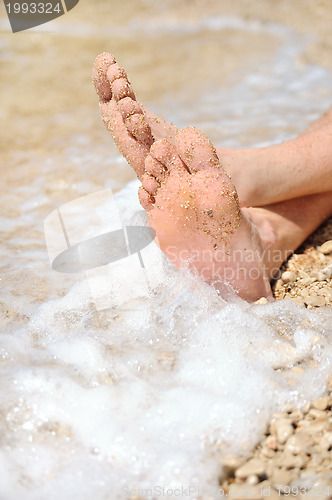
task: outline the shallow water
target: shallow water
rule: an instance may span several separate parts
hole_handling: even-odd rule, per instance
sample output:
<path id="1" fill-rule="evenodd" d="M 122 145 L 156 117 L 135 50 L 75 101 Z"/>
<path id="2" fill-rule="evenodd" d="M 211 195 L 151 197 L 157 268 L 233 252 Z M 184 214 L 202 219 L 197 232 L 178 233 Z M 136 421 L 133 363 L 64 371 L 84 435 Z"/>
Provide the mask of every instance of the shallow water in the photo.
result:
<path id="1" fill-rule="evenodd" d="M 189 15 L 185 21 L 176 15 L 175 3 L 170 1 L 158 9 L 148 2 L 141 2 L 140 9 L 103 11 L 100 2 L 91 17 L 91 6 L 83 3 L 69 15 L 40 29 L 16 35 L 1 34 L 2 83 L 5 153 L 10 170 L 3 169 L 1 231 L 5 234 L 0 248 L 2 271 L 1 309 L 3 318 L 1 350 L 1 428 L 2 432 L 0 497 L 6 499 L 102 499 L 127 498 L 129 490 L 150 499 L 149 488 L 192 486 L 192 499 L 206 492 L 216 497 L 221 457 L 226 453 L 247 454 L 259 439 L 272 413 L 291 401 L 297 407 L 323 393 L 331 370 L 332 323 L 330 309 L 309 312 L 285 300 L 262 306 L 248 304 L 229 293 L 222 297 L 192 276 L 173 270 L 153 243 L 142 250 L 144 270 L 135 254 L 84 275 L 56 273 L 49 264 L 56 252 L 46 217 L 59 207 L 65 214 L 70 200 L 82 207 L 65 217 L 70 236 L 80 241 L 123 225 L 141 225 L 146 223 L 136 196 L 138 185 L 132 174 L 101 125 L 90 81 L 90 65 L 99 51 L 111 49 L 126 66 L 141 100 L 178 126 L 195 125 L 203 129 L 216 144 L 239 147 L 272 143 L 294 136 L 330 105 L 332 76 L 325 68 L 306 63 L 303 52 L 307 40 L 284 26 L 248 21 L 234 17 L 209 17 L 208 9 L 198 18 Z M 90 215 L 84 211 L 86 196 L 96 193 Z M 110 191 L 119 191 L 114 200 Z"/>

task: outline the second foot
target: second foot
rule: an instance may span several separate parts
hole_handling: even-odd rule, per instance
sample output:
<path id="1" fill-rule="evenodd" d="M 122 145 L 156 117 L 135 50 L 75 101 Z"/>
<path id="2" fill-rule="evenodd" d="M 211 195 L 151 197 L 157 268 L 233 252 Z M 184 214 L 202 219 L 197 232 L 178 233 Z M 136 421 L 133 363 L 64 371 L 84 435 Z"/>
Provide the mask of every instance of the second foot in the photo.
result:
<path id="1" fill-rule="evenodd" d="M 154 143 L 145 161 L 145 172 L 139 194 L 141 204 L 147 211 L 151 227 L 156 231 L 160 248 L 176 266 L 180 268 L 187 265 L 206 281 L 222 290 L 225 281 L 232 286 L 243 299 L 252 300 L 272 294 L 263 257 L 266 242 L 249 213 L 240 209 L 236 190 L 231 180 L 221 166 L 215 150 L 210 141 L 197 129 L 189 127 L 178 132 L 175 141 L 175 145 L 164 139 Z"/>

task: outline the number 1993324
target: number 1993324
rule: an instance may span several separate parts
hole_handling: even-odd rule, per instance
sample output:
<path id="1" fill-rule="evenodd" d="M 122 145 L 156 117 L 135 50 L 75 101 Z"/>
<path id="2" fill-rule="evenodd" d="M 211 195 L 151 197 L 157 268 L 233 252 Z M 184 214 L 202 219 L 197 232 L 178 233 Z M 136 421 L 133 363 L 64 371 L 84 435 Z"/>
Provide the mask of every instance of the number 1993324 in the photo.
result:
<path id="1" fill-rule="evenodd" d="M 15 14 L 48 14 L 57 13 L 59 14 L 63 12 L 61 4 L 57 2 L 54 6 L 52 3 L 45 3 L 41 2 L 35 3 L 29 3 L 25 2 L 21 3 L 17 2 L 13 4 L 10 3 L 6 4 L 6 9 L 7 7 L 8 14 L 14 13 Z"/>

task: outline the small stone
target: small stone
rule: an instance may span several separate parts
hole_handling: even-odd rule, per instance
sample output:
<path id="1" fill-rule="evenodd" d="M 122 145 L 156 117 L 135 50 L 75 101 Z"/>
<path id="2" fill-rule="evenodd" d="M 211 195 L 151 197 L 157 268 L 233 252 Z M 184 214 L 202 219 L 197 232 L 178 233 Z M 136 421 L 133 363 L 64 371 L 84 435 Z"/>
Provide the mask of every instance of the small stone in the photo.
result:
<path id="1" fill-rule="evenodd" d="M 310 295 L 308 297 L 304 298 L 305 303 L 310 306 L 315 307 L 321 307 L 326 305 L 326 302 L 324 297 L 323 296 L 315 295 L 314 296 Z"/>
<path id="2" fill-rule="evenodd" d="M 313 403 L 314 408 L 322 411 L 327 409 L 326 408 L 328 407 L 329 403 L 329 398 L 327 397 L 322 397 L 318 399 Z"/>
<path id="3" fill-rule="evenodd" d="M 332 445 L 332 432 L 326 432 L 322 437 L 319 444 L 321 449 L 327 452 Z"/>
<path id="4" fill-rule="evenodd" d="M 275 451 L 267 446 L 263 446 L 262 450 L 261 448 L 261 453 L 264 457 L 269 458 L 270 458 L 274 457 L 275 453 Z"/>
<path id="5" fill-rule="evenodd" d="M 253 458 L 239 467 L 235 472 L 235 477 L 237 478 L 244 479 L 253 474 L 260 476 L 264 474 L 265 472 L 265 465 L 263 461 L 259 459 Z"/>
<path id="6" fill-rule="evenodd" d="M 295 468 L 297 467 L 301 468 L 304 465 L 305 461 L 302 455 L 296 455 L 290 454 L 292 455 L 284 455 L 282 461 L 282 465 L 287 469 Z"/>
<path id="7" fill-rule="evenodd" d="M 307 401 L 301 409 L 302 413 L 304 414 L 308 413 L 311 407 L 311 402 L 309 401 Z"/>
<path id="8" fill-rule="evenodd" d="M 273 485 L 279 489 L 280 488 L 282 492 L 284 488 L 289 485 L 290 482 L 292 477 L 291 472 L 287 470 L 278 469 L 273 472 L 271 480 Z"/>
<path id="9" fill-rule="evenodd" d="M 309 278 L 305 278 L 301 279 L 301 283 L 305 286 L 307 286 L 315 282 L 316 280 L 316 278 L 308 277 Z"/>
<path id="10" fill-rule="evenodd" d="M 256 303 L 254 304 L 266 304 L 268 303 L 268 299 L 267 301 L 266 297 L 262 297 L 254 302 Z"/>
<path id="11" fill-rule="evenodd" d="M 243 458 L 234 456 L 232 455 L 224 455 L 222 459 L 222 466 L 233 470 L 233 471 L 239 467 L 243 462 Z"/>
<path id="12" fill-rule="evenodd" d="M 310 439 L 305 435 L 301 432 L 296 434 L 289 437 L 285 445 L 285 449 L 291 453 L 295 455 L 297 455 L 306 451 L 308 447 L 312 444 Z"/>
<path id="13" fill-rule="evenodd" d="M 221 463 L 222 467 L 222 475 L 221 473 L 222 479 L 224 479 L 233 476 L 235 470 L 243 463 L 244 459 L 240 457 L 238 457 L 231 455 L 225 455 L 222 459 Z"/>
<path id="14" fill-rule="evenodd" d="M 301 307 L 305 307 L 305 303 L 303 299 L 299 296 L 295 297 L 290 298 L 290 300 L 298 306 Z"/>
<path id="15" fill-rule="evenodd" d="M 303 418 L 303 412 L 300 410 L 295 410 L 289 415 L 289 419 L 290 419 L 292 423 L 295 423 L 299 421 Z M 302 369 L 302 372 L 298 372 L 301 373 L 304 371 Z"/>
<path id="16" fill-rule="evenodd" d="M 328 391 L 331 391 L 332 392 L 332 376 L 331 376 L 328 381 L 327 387 Z M 331 395 L 332 398 L 332 393 Z"/>
<path id="17" fill-rule="evenodd" d="M 313 270 L 310 274 L 310 277 L 314 278 L 318 281 L 322 281 L 326 280 L 326 277 L 323 272 L 317 270 Z"/>
<path id="18" fill-rule="evenodd" d="M 330 279 L 332 275 L 332 265 L 330 265 L 328 266 L 322 270 L 322 272 L 326 278 L 326 279 Z"/>
<path id="19" fill-rule="evenodd" d="M 302 430 L 309 426 L 311 421 L 310 422 L 309 418 L 305 417 L 304 419 L 298 421 L 297 426 L 298 429 Z"/>
<path id="20" fill-rule="evenodd" d="M 276 434 L 278 441 L 280 444 L 284 444 L 291 435 L 293 434 L 294 430 L 293 426 L 292 426 L 290 421 L 287 419 L 281 419 L 276 422 Z"/>
<path id="21" fill-rule="evenodd" d="M 318 250 L 325 255 L 332 253 L 332 240 L 328 240 L 319 247 Z"/>
<path id="22" fill-rule="evenodd" d="M 328 287 L 325 287 L 318 290 L 317 294 L 323 296 L 325 298 L 326 302 L 331 301 L 332 301 L 332 288 Z"/>
<path id="23" fill-rule="evenodd" d="M 254 485 L 258 484 L 259 480 L 257 476 L 258 475 L 252 474 L 251 474 L 247 477 L 246 482 L 250 485 Z"/>
<path id="24" fill-rule="evenodd" d="M 281 276 L 281 280 L 282 280 L 284 284 L 291 282 L 297 281 L 296 280 L 296 275 L 294 272 L 290 271 L 284 271 Z"/>
<path id="25" fill-rule="evenodd" d="M 288 415 L 286 412 L 276 412 L 272 414 L 272 419 L 271 417 L 272 422 L 274 419 L 274 421 L 280 419 L 287 419 Z"/>
<path id="26" fill-rule="evenodd" d="M 326 419 L 328 415 L 323 411 L 315 408 L 312 408 L 308 413 L 308 417 L 310 417 L 314 419 Z"/>
<path id="27" fill-rule="evenodd" d="M 271 435 L 266 438 L 266 445 L 269 449 L 276 450 L 277 448 L 277 440 L 275 436 L 274 436 Z"/>

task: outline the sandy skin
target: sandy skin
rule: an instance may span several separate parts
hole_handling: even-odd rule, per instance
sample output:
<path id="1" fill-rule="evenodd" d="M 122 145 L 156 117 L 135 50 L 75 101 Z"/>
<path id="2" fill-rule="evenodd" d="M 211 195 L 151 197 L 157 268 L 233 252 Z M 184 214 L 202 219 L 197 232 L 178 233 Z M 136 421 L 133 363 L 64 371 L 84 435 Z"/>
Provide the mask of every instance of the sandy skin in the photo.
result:
<path id="1" fill-rule="evenodd" d="M 289 194 L 286 188 L 285 201 L 259 207 L 261 199 L 256 204 L 256 208 L 243 206 L 257 189 L 250 175 L 245 190 L 240 179 L 234 184 L 222 166 L 219 157 L 224 151 L 215 149 L 207 137 L 200 131 L 191 127 L 181 130 L 148 112 L 136 99 L 124 69 L 119 66 L 111 54 L 103 53 L 96 60 L 93 72 L 93 80 L 100 99 L 101 114 L 106 127 L 110 131 L 119 150 L 131 165 L 142 183 L 139 194 L 141 204 L 148 213 L 150 226 L 157 232 L 159 244 L 163 251 L 178 268 L 187 265 L 206 281 L 222 290 L 224 281 L 229 283 L 242 298 L 249 300 L 271 296 L 270 279 L 288 255 L 330 214 L 332 209 L 329 192 L 305 197 L 307 209 L 299 211 L 301 198 L 287 200 Z M 239 179 L 237 160 L 228 161 L 228 172 L 233 171 Z M 274 201 L 276 194 L 265 188 L 264 197 Z M 243 202 L 240 202 L 236 188 L 239 184 Z M 234 157 L 234 153 L 229 153 L 229 158 Z M 315 215 L 311 209 L 315 205 Z"/>

